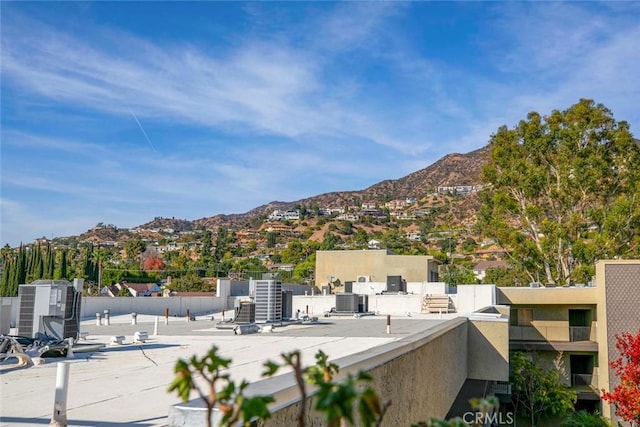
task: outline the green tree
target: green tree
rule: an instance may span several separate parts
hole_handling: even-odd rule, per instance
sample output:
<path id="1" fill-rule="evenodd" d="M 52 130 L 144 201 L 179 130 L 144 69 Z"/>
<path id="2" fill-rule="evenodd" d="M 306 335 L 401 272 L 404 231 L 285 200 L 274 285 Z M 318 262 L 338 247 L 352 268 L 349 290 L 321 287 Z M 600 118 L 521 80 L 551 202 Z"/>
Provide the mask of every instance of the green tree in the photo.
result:
<path id="1" fill-rule="evenodd" d="M 313 275 L 315 268 L 315 252 L 302 262 L 298 263 L 294 269 L 293 274 L 293 279 L 298 282 L 303 282 Z"/>
<path id="2" fill-rule="evenodd" d="M 482 279 L 482 283 L 487 284 L 494 284 L 498 286 L 525 286 L 529 282 L 529 278 L 525 272 L 515 267 L 505 268 L 507 267 L 493 267 L 486 270 L 484 278 Z"/>
<path id="3" fill-rule="evenodd" d="M 429 215 L 424 216 L 420 222 L 419 227 L 420 227 L 420 231 L 423 235 L 427 235 L 431 233 L 431 232 L 435 226 L 435 220 L 433 215 L 429 214 Z"/>
<path id="4" fill-rule="evenodd" d="M 212 239 L 212 234 L 210 230 L 206 230 L 203 235 L 202 242 L 202 246 L 200 256 L 201 254 L 201 259 L 205 264 L 211 261 L 212 252 L 211 254 L 211 248 L 213 244 Z"/>
<path id="5" fill-rule="evenodd" d="M 171 290 L 179 292 L 203 292 L 210 291 L 211 288 L 203 279 L 192 272 L 191 272 L 181 277 L 178 277 L 172 280 L 171 286 Z"/>
<path id="6" fill-rule="evenodd" d="M 337 229 L 339 233 L 345 235 L 349 235 L 353 234 L 353 226 L 352 222 L 347 220 L 343 220 L 343 221 L 338 222 Z"/>
<path id="7" fill-rule="evenodd" d="M 358 228 L 358 229 L 354 238 L 355 243 L 359 246 L 362 247 L 366 247 L 368 243 L 369 239 L 369 236 L 367 232 L 362 228 Z"/>
<path id="8" fill-rule="evenodd" d="M 461 265 L 456 265 L 451 264 L 443 266 L 442 275 L 442 280 L 450 286 L 456 286 L 460 284 L 474 284 L 478 282 L 477 278 L 472 270 Z"/>
<path id="9" fill-rule="evenodd" d="M 563 427 L 612 427 L 610 421 L 605 418 L 597 413 L 590 413 L 583 410 L 578 411 L 569 413 L 561 425 Z"/>
<path id="10" fill-rule="evenodd" d="M 134 238 L 129 240 L 125 243 L 124 247 L 128 261 L 132 262 L 139 259 L 141 255 L 146 249 L 146 245 L 140 238 Z"/>
<path id="11" fill-rule="evenodd" d="M 246 380 L 238 384 L 232 381 L 227 371 L 232 359 L 226 359 L 219 355 L 217 346 L 213 346 L 209 352 L 201 358 L 194 354 L 189 360 L 179 359 L 174 368 L 176 376 L 168 388 L 168 392 L 175 391 L 185 403 L 188 399 L 193 389 L 205 403 L 207 408 L 206 417 L 207 426 L 212 427 L 211 417 L 214 407 L 217 405 L 223 415 L 220 425 L 229 426 L 234 426 L 242 419 L 242 426 L 250 426 L 254 417 L 264 420 L 268 419 L 270 415 L 267 405 L 275 400 L 270 396 L 260 396 L 248 397 L 244 396 L 244 391 L 249 384 Z M 201 382 L 207 386 L 202 388 Z"/>
<path id="12" fill-rule="evenodd" d="M 3 256 L 3 269 L 2 278 L 0 282 L 0 296 L 3 297 L 13 296 L 10 290 L 12 286 L 13 272 L 15 262 L 13 258 L 8 256 L 6 257 Z"/>
<path id="13" fill-rule="evenodd" d="M 235 239 L 235 234 L 227 229 L 223 227 L 219 227 L 216 234 L 215 247 L 214 258 L 215 262 L 219 263 L 224 259 L 227 254 L 232 252 L 231 245 Z"/>
<path id="14" fill-rule="evenodd" d="M 269 232 L 267 235 L 267 247 L 269 248 L 273 248 L 276 246 L 277 240 L 277 234 L 274 232 Z"/>
<path id="15" fill-rule="evenodd" d="M 50 244 L 47 244 L 47 248 L 44 256 L 43 266 L 43 270 L 42 279 L 53 279 L 55 267 L 55 256 L 54 251 Z M 22 280 L 20 283 L 24 283 Z"/>
<path id="16" fill-rule="evenodd" d="M 287 263 L 296 264 L 305 258 L 304 245 L 299 241 L 295 240 L 290 242 L 284 250 L 280 251 L 281 259 L 283 263 Z"/>
<path id="17" fill-rule="evenodd" d="M 471 253 L 475 251 L 477 247 L 477 244 L 475 240 L 471 237 L 467 237 L 463 242 L 462 244 L 462 248 L 465 253 Z"/>
<path id="18" fill-rule="evenodd" d="M 59 279 L 66 279 L 67 277 L 67 270 L 68 266 L 67 255 L 67 251 L 65 250 L 61 250 L 60 253 L 60 259 L 59 264 L 55 271 L 54 278 Z"/>
<path id="19" fill-rule="evenodd" d="M 483 194 L 483 206 L 479 216 L 484 232 L 496 238 L 501 246 L 506 249 L 513 263 L 519 265 L 527 274 L 531 281 L 544 281 L 548 283 L 564 283 L 591 278 L 595 259 L 638 256 L 640 249 L 640 167 L 640 147 L 635 143 L 626 121 L 616 121 L 605 106 L 584 99 L 564 111 L 554 111 L 545 118 L 534 111 L 512 129 L 503 126 L 491 137 L 489 161 L 482 174 L 487 187 Z"/>
<path id="20" fill-rule="evenodd" d="M 569 412 L 573 411 L 577 397 L 576 393 L 560 381 L 560 373 L 556 370 L 545 370 L 531 360 L 522 352 L 511 353 L 511 371 L 512 399 L 516 412 L 523 416 L 528 417 L 533 427 L 543 418 L 562 417 Z"/>
<path id="21" fill-rule="evenodd" d="M 411 247 L 411 242 L 407 239 L 403 233 L 396 229 L 391 229 L 393 230 L 389 230 L 382 235 L 381 242 L 384 247 L 392 251 L 397 254 L 409 254 Z"/>
<path id="22" fill-rule="evenodd" d="M 340 242 L 340 239 L 334 234 L 330 232 L 327 232 L 323 237 L 323 241 L 321 245 L 321 250 L 335 250 Z"/>

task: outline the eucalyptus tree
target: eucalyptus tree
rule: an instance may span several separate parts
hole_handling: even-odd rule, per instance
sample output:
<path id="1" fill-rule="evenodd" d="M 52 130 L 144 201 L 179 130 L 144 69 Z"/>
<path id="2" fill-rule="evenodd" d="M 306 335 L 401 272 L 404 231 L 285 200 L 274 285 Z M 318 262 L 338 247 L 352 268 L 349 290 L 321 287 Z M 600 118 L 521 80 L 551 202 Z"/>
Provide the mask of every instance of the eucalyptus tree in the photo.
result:
<path id="1" fill-rule="evenodd" d="M 573 280 L 587 280 L 593 275 L 595 259 L 638 256 L 640 245 L 640 149 L 626 121 L 616 121 L 608 108 L 591 100 L 584 99 L 563 111 L 554 110 L 547 117 L 533 112 L 511 129 L 502 125 L 490 139 L 490 158 L 483 172 L 485 184 L 480 220 L 485 233 L 495 237 L 500 245 L 506 249 L 513 263 L 524 270 L 532 281 L 543 281 L 547 283 L 567 283 Z"/>

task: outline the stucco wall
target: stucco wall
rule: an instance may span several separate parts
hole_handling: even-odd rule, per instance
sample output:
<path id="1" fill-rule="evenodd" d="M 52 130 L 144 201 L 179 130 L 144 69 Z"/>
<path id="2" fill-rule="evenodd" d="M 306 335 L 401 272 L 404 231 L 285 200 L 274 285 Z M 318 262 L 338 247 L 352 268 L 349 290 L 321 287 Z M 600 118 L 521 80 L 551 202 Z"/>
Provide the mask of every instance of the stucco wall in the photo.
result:
<path id="1" fill-rule="evenodd" d="M 356 281 L 358 275 L 371 276 L 371 281 L 378 282 L 386 282 L 388 275 L 399 275 L 408 282 L 420 282 L 429 280 L 429 270 L 434 268 L 433 256 L 421 256 L 388 255 L 386 250 L 352 250 L 348 251 L 316 251 L 316 267 L 315 274 L 317 287 L 328 283 L 327 277 L 332 276 L 338 279 L 343 286 L 345 281 Z"/>
<path id="2" fill-rule="evenodd" d="M 372 374 L 376 390 L 384 401 L 393 401 L 384 419 L 384 425 L 395 426 L 408 426 L 419 421 L 427 421 L 432 417 L 444 417 L 453 403 L 467 376 L 467 341 L 468 325 L 466 319 L 453 319 L 437 333 L 424 335 L 415 341 L 406 343 L 398 349 L 398 343 L 377 348 L 363 361 L 362 354 L 343 358 L 348 365 L 341 368 L 343 374 L 364 368 Z M 291 425 L 295 419 L 299 403 L 293 403 L 276 411 L 270 420 L 263 425 L 273 427 Z M 306 417 L 308 426 L 325 426 L 322 416 L 310 408 L 313 404 L 310 400 Z M 366 366 L 371 363 L 375 366 Z"/>
<path id="3" fill-rule="evenodd" d="M 569 287 L 541 288 L 519 287 L 501 287 L 497 289 L 497 303 L 509 305 L 526 304 L 536 305 L 581 304 L 596 304 L 598 300 L 597 291 L 596 287 Z"/>
<path id="4" fill-rule="evenodd" d="M 117 297 L 113 298 L 107 297 L 83 297 L 81 304 L 81 318 L 95 317 L 96 312 L 102 313 L 106 309 L 110 310 L 111 315 L 127 314 L 133 312 L 141 314 L 158 315 L 164 316 L 166 308 L 169 308 L 170 316 L 185 316 L 187 308 L 192 315 L 204 314 L 233 308 L 227 305 L 227 298 L 209 297 L 170 297 L 166 298 L 162 297 Z"/>
<path id="5" fill-rule="evenodd" d="M 491 306 L 496 304 L 496 285 L 457 285 L 457 296 L 458 294 L 456 309 L 457 313 L 471 313 L 485 307 Z"/>
<path id="6" fill-rule="evenodd" d="M 323 296 L 324 295 L 307 296 L 293 296 L 293 310 L 294 314 L 298 309 L 303 313 L 307 313 L 308 308 L 308 315 L 318 316 L 322 316 L 324 312 L 329 311 L 333 306 L 334 308 L 336 299 L 334 294 Z"/>
<path id="7" fill-rule="evenodd" d="M 475 318 L 471 317 L 468 329 L 468 379 L 509 381 L 509 329 L 508 318 L 485 319 Z"/>
<path id="8" fill-rule="evenodd" d="M 420 313 L 423 295 L 368 295 L 368 311 L 377 313 L 381 315 L 391 314 L 400 315 L 405 315 L 408 313 Z M 310 315 L 317 316 L 321 316 L 327 311 L 336 306 L 336 294 L 329 294 L 331 295 L 299 296 L 293 296 L 293 307 L 294 313 L 297 309 L 306 314 L 307 308 Z"/>
<path id="9" fill-rule="evenodd" d="M 387 426 L 409 426 L 420 421 L 428 422 L 431 417 L 445 418 L 469 375 L 488 380 L 504 380 L 508 375 L 508 364 L 505 369 L 504 358 L 508 352 L 507 325 L 504 319 L 477 319 L 455 318 L 442 323 L 435 327 L 380 346 L 333 361 L 341 368 L 334 379 L 338 381 L 361 370 L 370 372 L 374 380 L 373 385 L 383 402 L 392 401 L 382 423 Z M 277 427 L 294 425 L 300 403 L 300 394 L 290 373 L 251 383 L 246 395 L 272 395 L 277 401 L 271 406 L 272 418 L 260 426 Z M 200 399 L 195 399 L 185 404 L 174 405 L 169 411 L 169 426 L 205 426 L 204 405 Z M 326 426 L 323 416 L 313 409 L 313 391 L 307 386 L 308 397 L 306 405 L 305 420 L 307 426 Z M 498 348 L 492 349 L 490 344 L 495 344 Z"/>

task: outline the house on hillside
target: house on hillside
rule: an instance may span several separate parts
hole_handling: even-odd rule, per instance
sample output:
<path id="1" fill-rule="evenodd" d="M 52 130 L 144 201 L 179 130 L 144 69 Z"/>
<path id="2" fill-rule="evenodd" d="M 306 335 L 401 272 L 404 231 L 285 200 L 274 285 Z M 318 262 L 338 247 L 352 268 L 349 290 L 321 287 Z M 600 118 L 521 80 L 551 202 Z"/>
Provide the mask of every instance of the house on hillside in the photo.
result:
<path id="1" fill-rule="evenodd" d="M 134 297 L 152 296 L 152 295 L 161 293 L 162 291 L 160 287 L 157 283 L 130 283 L 124 282 L 120 285 L 123 287 Z"/>
<path id="2" fill-rule="evenodd" d="M 373 239 L 372 239 L 368 241 L 368 248 L 371 249 L 379 249 L 381 248 L 380 244 L 381 242 L 377 240 Z"/>
<path id="3" fill-rule="evenodd" d="M 275 271 L 273 270 L 280 271 L 286 271 L 291 272 L 295 269 L 295 264 L 284 264 L 281 263 L 277 264 L 272 264 L 267 267 L 271 271 Z"/>
<path id="4" fill-rule="evenodd" d="M 99 294 L 99 295 L 103 296 L 102 295 L 110 297 L 114 297 L 118 296 L 121 291 L 121 286 L 118 282 L 117 284 L 109 286 L 104 286 L 100 289 Z"/>
<path id="5" fill-rule="evenodd" d="M 350 213 L 344 213 L 339 215 L 335 218 L 338 220 L 345 220 L 355 222 L 359 221 L 360 218 L 359 215 Z"/>
<path id="6" fill-rule="evenodd" d="M 420 241 L 422 238 L 422 234 L 421 232 L 413 231 L 415 232 L 410 232 L 406 234 L 406 238 L 409 240 L 416 241 Z"/>
<path id="7" fill-rule="evenodd" d="M 485 260 L 477 262 L 473 268 L 473 271 L 477 279 L 481 281 L 486 277 L 486 273 L 488 269 L 495 268 L 508 268 L 508 264 L 504 261 L 492 261 Z"/>
<path id="8" fill-rule="evenodd" d="M 268 232 L 291 232 L 294 228 L 286 225 L 287 224 L 275 223 L 268 223 L 263 225 L 262 229 L 267 231 Z"/>
<path id="9" fill-rule="evenodd" d="M 399 210 L 403 209 L 407 206 L 407 202 L 406 200 L 396 199 L 397 200 L 392 200 L 388 202 L 386 202 L 384 206 L 389 209 L 392 210 Z"/>

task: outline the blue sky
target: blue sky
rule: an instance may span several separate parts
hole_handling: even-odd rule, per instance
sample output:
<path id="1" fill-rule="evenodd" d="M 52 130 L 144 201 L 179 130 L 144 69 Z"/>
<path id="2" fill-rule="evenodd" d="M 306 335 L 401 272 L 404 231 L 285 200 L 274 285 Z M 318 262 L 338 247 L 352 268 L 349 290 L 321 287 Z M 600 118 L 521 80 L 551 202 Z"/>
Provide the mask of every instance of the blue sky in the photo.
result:
<path id="1" fill-rule="evenodd" d="M 533 2 L 340 2 L 1 2 L 1 245 L 32 241 L 36 237 L 78 235 L 99 222 L 132 228 L 157 216 L 196 219 L 222 213 L 241 213 L 273 200 L 292 201 L 326 192 L 363 189 L 384 179 L 396 179 L 427 166 L 450 152 L 464 153 L 482 147 L 501 124 L 512 126 L 532 109 L 544 114 L 570 106 L 581 98 L 590 98 L 609 106 L 617 120 L 627 120 L 636 136 L 640 125 L 640 2 L 577 3 Z"/>

